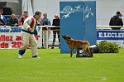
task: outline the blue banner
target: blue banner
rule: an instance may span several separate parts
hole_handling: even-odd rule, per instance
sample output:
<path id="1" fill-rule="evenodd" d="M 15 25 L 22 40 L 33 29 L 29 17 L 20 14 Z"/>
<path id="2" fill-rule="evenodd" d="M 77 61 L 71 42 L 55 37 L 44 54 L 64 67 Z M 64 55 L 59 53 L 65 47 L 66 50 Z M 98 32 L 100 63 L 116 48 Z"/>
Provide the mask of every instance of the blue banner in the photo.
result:
<path id="1" fill-rule="evenodd" d="M 97 30 L 97 40 L 124 40 L 124 30 Z"/>
<path id="2" fill-rule="evenodd" d="M 96 30 L 96 1 L 74 1 L 72 2 L 60 2 L 60 36 L 63 34 L 68 35 L 74 39 L 79 40 L 88 40 L 91 45 L 97 44 L 96 43 L 96 37 L 97 39 Z M 69 52 L 69 48 L 65 41 L 62 37 L 60 37 L 60 43 L 61 41 L 60 48 L 61 53 L 67 53 Z"/>

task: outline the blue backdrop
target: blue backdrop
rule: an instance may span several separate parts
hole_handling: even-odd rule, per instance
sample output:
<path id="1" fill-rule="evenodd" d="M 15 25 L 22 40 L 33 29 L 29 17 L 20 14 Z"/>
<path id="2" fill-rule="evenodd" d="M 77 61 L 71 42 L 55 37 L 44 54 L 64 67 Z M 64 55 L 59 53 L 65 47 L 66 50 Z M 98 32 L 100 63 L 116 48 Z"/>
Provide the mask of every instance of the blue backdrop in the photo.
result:
<path id="1" fill-rule="evenodd" d="M 96 44 L 96 37 L 97 39 L 96 32 L 96 2 L 94 1 L 75 1 L 73 2 L 60 2 L 60 37 L 63 33 L 64 34 L 68 35 L 74 39 L 83 40 L 88 40 L 92 46 L 93 45 Z M 61 41 L 60 48 L 60 52 L 63 53 L 67 53 L 69 52 L 69 48 L 64 39 L 61 36 L 60 41 Z"/>

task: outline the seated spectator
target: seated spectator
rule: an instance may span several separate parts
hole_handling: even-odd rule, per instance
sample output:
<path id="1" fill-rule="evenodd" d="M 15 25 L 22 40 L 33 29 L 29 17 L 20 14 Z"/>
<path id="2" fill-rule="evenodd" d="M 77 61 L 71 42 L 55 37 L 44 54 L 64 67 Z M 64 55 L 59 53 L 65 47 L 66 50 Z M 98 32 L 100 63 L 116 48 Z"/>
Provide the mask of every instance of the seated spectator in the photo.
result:
<path id="1" fill-rule="evenodd" d="M 6 26 L 7 22 L 6 18 L 2 15 L 3 13 L 3 8 L 0 8 L 0 26 L 4 26 L 2 25 Z"/>
<path id="2" fill-rule="evenodd" d="M 119 17 L 122 17 L 122 13 L 121 15 L 120 11 L 117 11 L 115 16 L 112 17 L 109 23 L 110 26 L 118 26 L 116 27 L 110 27 L 113 29 L 119 29 L 123 26 L 123 22 L 121 18 Z M 120 26 L 120 27 L 119 28 L 119 26 Z"/>
<path id="3" fill-rule="evenodd" d="M 8 25 L 13 26 L 18 26 L 18 19 L 17 19 L 15 14 L 11 14 L 11 16 L 8 22 Z"/>
<path id="4" fill-rule="evenodd" d="M 24 12 L 20 17 L 18 20 L 18 24 L 22 26 L 22 25 L 24 21 L 28 16 L 28 12 L 26 11 L 24 11 Z"/>
<path id="5" fill-rule="evenodd" d="M 53 32 L 53 41 L 51 49 L 54 49 L 54 46 L 56 38 L 56 32 L 58 35 L 58 39 L 60 44 L 60 33 L 59 29 L 61 28 L 57 27 L 59 28 L 52 28 Z M 54 19 L 53 20 L 52 26 L 60 26 L 60 20 L 58 15 L 57 14 L 54 16 L 56 18 Z"/>

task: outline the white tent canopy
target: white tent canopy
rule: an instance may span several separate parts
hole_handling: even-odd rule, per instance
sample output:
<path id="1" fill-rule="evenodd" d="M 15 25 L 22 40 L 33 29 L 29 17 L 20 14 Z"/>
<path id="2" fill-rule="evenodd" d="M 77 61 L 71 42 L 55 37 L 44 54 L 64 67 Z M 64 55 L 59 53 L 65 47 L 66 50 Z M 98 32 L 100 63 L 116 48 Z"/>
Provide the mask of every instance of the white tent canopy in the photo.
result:
<path id="1" fill-rule="evenodd" d="M 22 12 L 27 11 L 29 14 L 29 16 L 33 16 L 33 12 L 31 2 L 31 0 L 22 0 Z"/>

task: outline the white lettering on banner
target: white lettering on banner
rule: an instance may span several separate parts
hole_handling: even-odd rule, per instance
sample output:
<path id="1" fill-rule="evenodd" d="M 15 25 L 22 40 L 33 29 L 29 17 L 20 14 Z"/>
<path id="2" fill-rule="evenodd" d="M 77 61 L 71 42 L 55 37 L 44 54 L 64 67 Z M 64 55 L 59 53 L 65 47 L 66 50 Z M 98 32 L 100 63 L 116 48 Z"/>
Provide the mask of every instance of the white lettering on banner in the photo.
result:
<path id="1" fill-rule="evenodd" d="M 103 37 L 107 37 L 105 32 L 103 36 Z"/>
<path id="2" fill-rule="evenodd" d="M 108 38 L 124 38 L 124 33 L 117 33 L 105 32 L 99 32 L 98 35 L 99 38 L 103 38 L 101 37 Z"/>
<path id="3" fill-rule="evenodd" d="M 99 32 L 99 37 L 103 37 L 103 33 L 101 32 Z"/>

